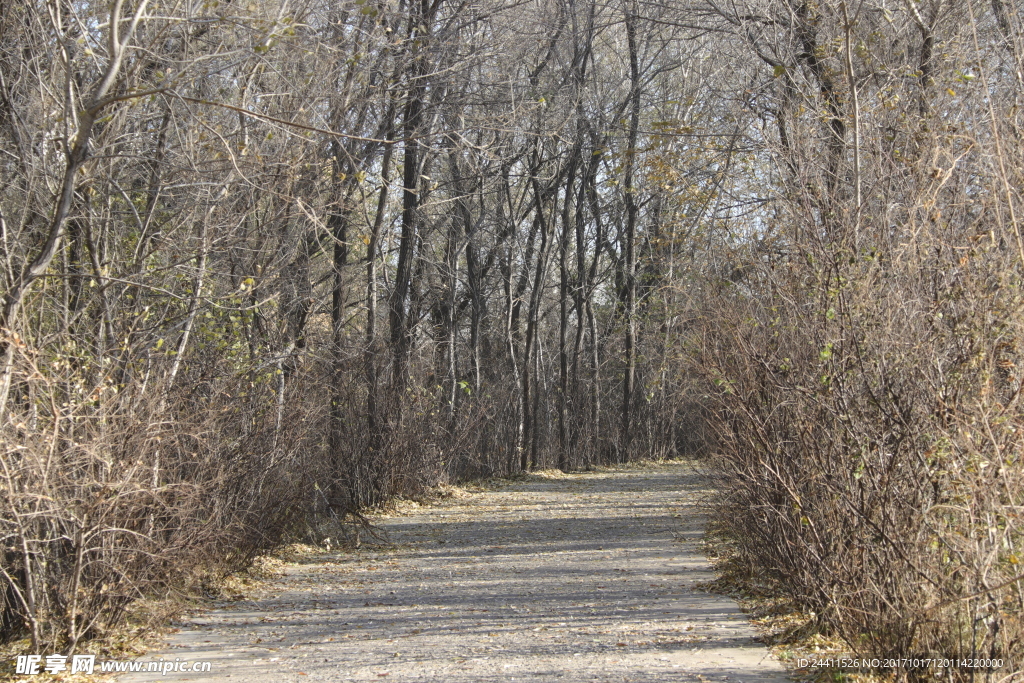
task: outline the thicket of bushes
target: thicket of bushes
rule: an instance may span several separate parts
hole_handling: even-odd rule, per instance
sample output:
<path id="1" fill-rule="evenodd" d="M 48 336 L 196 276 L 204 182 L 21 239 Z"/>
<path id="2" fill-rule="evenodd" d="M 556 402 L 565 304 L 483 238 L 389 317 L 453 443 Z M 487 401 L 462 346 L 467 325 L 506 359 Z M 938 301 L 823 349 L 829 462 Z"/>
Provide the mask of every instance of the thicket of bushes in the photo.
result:
<path id="1" fill-rule="evenodd" d="M 1021 502 L 1024 497 L 1017 345 L 1020 297 L 1002 282 L 1007 254 L 984 235 L 964 267 L 961 250 L 932 251 L 921 264 L 913 250 L 883 264 L 874 258 L 798 268 L 771 278 L 800 306 L 777 307 L 740 301 L 709 316 L 702 366 L 717 395 L 717 453 L 725 475 L 723 513 L 750 566 L 773 575 L 830 630 L 843 636 L 859 652 L 876 656 L 992 657 L 1020 663 L 1024 641 L 1021 619 Z"/>
<path id="2" fill-rule="evenodd" d="M 1024 659 L 1024 411 L 1021 404 L 1024 303 L 1020 191 L 1024 174 L 1020 145 L 1019 35 L 1006 29 L 1020 17 L 974 3 L 914 3 L 902 21 L 862 6 L 823 5 L 787 31 L 765 32 L 751 40 L 765 60 L 778 60 L 770 145 L 777 163 L 772 182 L 777 196 L 758 241 L 737 246 L 746 272 L 692 305 L 698 332 L 689 336 L 693 371 L 702 377 L 712 406 L 713 446 L 723 477 L 722 516 L 750 568 L 770 574 L 829 631 L 839 634 L 859 654 L 877 657 L 998 658 L 1005 664 L 999 671 L 942 670 L 952 680 L 1015 680 Z M 896 677 L 929 678 L 935 671 L 900 669 Z"/>

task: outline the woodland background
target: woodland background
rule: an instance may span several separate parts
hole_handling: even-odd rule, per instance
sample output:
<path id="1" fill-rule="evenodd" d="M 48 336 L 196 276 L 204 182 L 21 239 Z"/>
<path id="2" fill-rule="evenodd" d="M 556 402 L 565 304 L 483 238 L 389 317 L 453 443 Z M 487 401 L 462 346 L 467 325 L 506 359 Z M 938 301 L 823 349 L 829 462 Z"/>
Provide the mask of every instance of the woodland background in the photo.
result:
<path id="1" fill-rule="evenodd" d="M 995 657 L 1024 662 L 1022 326 L 1024 18 L 1017 3 L 995 0 L 23 0 L 0 8 L 0 443 L 0 636 L 66 652 L 117 627 L 135 600 L 182 590 L 331 521 L 441 482 L 551 467 L 569 470 L 637 459 L 700 455 L 721 472 L 721 511 L 749 566 L 774 580 L 861 655 Z"/>

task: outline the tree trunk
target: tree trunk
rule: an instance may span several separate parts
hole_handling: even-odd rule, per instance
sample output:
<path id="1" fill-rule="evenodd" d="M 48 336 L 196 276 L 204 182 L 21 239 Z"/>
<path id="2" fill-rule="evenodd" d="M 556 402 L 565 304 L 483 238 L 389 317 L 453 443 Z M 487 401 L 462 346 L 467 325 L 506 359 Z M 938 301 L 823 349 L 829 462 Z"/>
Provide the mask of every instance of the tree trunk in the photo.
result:
<path id="1" fill-rule="evenodd" d="M 630 84 L 629 103 L 630 115 L 623 184 L 626 218 L 622 252 L 625 286 L 623 309 L 625 328 L 624 348 L 625 362 L 621 415 L 621 442 L 620 461 L 627 462 L 631 459 L 631 444 L 633 436 L 633 410 L 636 369 L 636 322 L 635 318 L 636 288 L 635 236 L 638 213 L 638 207 L 635 196 L 634 180 L 640 113 L 640 78 L 638 48 L 636 37 L 636 6 L 632 3 L 626 12 L 625 22 L 630 66 Z"/>

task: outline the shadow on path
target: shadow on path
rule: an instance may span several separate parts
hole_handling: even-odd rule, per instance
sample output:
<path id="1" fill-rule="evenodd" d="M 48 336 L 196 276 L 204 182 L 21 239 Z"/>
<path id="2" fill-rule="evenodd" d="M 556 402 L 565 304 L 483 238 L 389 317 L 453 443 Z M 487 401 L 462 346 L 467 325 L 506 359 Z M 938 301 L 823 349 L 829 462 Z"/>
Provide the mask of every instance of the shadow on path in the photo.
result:
<path id="1" fill-rule="evenodd" d="M 655 467 L 522 480 L 500 490 L 477 493 L 408 515 L 381 520 L 394 546 L 343 554 L 313 556 L 273 584 L 275 593 L 189 619 L 170 640 L 168 649 L 145 659 L 211 661 L 211 674 L 168 674 L 176 680 L 321 681 L 419 680 L 428 681 L 742 681 L 772 683 L 789 680 L 780 665 L 770 657 L 732 600 L 694 588 L 714 576 L 695 543 L 704 524 L 695 507 L 703 482 L 685 463 L 670 463 Z M 125 676 L 124 681 L 168 680 L 157 673 Z"/>

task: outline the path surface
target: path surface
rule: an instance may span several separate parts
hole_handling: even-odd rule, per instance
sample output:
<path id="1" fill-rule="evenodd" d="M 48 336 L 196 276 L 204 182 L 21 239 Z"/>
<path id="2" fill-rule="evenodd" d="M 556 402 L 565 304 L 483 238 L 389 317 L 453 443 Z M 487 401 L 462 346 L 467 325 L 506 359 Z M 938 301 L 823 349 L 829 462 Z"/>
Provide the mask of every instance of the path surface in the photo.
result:
<path id="1" fill-rule="evenodd" d="M 686 464 L 674 463 L 642 468 L 550 477 L 537 475 L 498 490 L 473 493 L 381 521 L 395 547 L 312 557 L 307 564 L 291 566 L 266 597 L 189 618 L 165 649 L 143 659 L 211 660 L 212 674 L 124 675 L 119 681 L 220 680 L 229 678 L 248 682 L 420 680 L 450 683 L 505 681 L 619 682 L 712 681 L 763 683 L 788 681 L 780 664 L 770 657 L 733 601 L 692 587 L 714 577 L 698 546 L 703 523 L 694 505 L 703 483 Z"/>

